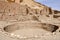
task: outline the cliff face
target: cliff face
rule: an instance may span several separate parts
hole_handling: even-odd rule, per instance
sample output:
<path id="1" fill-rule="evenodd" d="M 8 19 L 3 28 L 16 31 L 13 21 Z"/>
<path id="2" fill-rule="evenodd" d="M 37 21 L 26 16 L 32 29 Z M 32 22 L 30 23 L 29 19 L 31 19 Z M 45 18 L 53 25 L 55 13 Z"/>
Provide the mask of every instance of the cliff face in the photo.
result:
<path id="1" fill-rule="evenodd" d="M 8 0 L 8 2 L 6 2 L 0 1 L 0 10 L 1 8 L 0 13 L 1 13 L 0 16 L 1 14 L 0 18 L 3 18 L 1 19 L 0 20 L 20 20 L 20 16 L 19 16 L 20 14 L 22 18 L 23 15 L 24 17 L 31 16 L 33 18 L 32 16 L 36 16 L 38 20 L 39 16 L 40 18 L 40 14 L 41 16 L 45 15 L 47 17 L 52 17 L 50 15 L 54 14 L 54 11 L 50 8 L 41 4 L 38 3 L 31 0 L 27 1 L 28 0 L 24 0 L 20 3 L 17 3 L 11 2 Z M 30 17 L 26 18 L 27 19 Z M 30 1 L 31 1 L 31 2 L 30 3 Z M 4 18 L 4 16 L 5 16 L 5 17 Z"/>
<path id="2" fill-rule="evenodd" d="M 42 39 L 45 38 L 48 40 L 48 39 L 53 40 L 54 40 L 56 39 L 54 38 L 59 39 L 58 37 L 60 36 L 59 33 L 60 32 L 57 33 L 56 31 L 58 28 L 59 30 L 58 30 L 59 32 L 60 30 L 59 28 L 60 28 L 60 11 L 54 10 L 49 7 L 46 6 L 40 3 L 36 2 L 33 0 L 0 0 L 0 32 L 1 30 L 0 34 L 1 36 L 0 37 L 2 37 L 3 34 L 4 35 L 6 36 L 3 36 L 5 38 L 6 37 L 6 39 L 9 35 L 9 39 L 8 40 L 11 38 L 12 40 L 12 38 L 20 40 L 21 39 L 22 40 L 26 40 L 24 39 L 29 40 L 27 39 L 36 40 L 34 39 L 39 40 L 37 39 L 41 40 L 39 39 L 44 40 L 46 39 Z M 58 34 L 54 35 L 56 34 L 53 34 L 51 36 L 51 33 L 53 33 L 54 32 Z M 51 32 L 48 35 L 48 31 Z M 46 30 L 41 30 L 44 29 Z M 58 35 L 57 37 L 55 36 Z M 6 33 L 7 35 L 5 35 Z M 47 34 L 47 37 L 46 35 Z M 42 35 L 42 38 L 41 37 Z"/>
<path id="3" fill-rule="evenodd" d="M 21 19 L 24 19 L 26 17 L 26 20 L 30 18 L 26 16 L 30 16 L 32 17 L 34 15 L 38 16 L 39 15 L 43 13 L 43 10 L 46 10 L 42 8 L 43 6 L 40 7 L 38 3 L 38 6 L 36 8 L 36 5 L 32 4 L 34 5 L 28 5 L 28 3 L 25 4 L 23 3 L 20 4 L 14 3 L 2 2 L 1 0 L 0 5 L 0 10 L 1 8 L 0 12 L 1 14 L 0 18 L 3 18 L 0 20 L 20 20 L 20 17 L 25 16 Z M 22 4 L 23 4 L 23 5 L 22 6 Z M 46 13 L 46 12 L 45 11 L 45 13 Z M 22 16 L 19 16 L 20 15 Z M 5 17 L 4 18 L 4 16 L 5 16 Z"/>
<path id="4" fill-rule="evenodd" d="M 32 21 L 30 20 L 35 21 L 43 23 L 46 23 L 47 25 L 51 24 L 52 25 L 58 25 L 56 24 L 60 23 L 58 16 L 59 18 L 60 16 L 60 15 L 58 15 L 60 12 L 55 10 L 52 10 L 51 8 L 36 2 L 32 0 L 27 1 L 29 0 L 17 0 L 19 1 L 14 0 L 13 3 L 11 0 L 7 0 L 5 1 L 0 1 L 0 21 L 18 21 L 16 22 L 20 21 L 19 22 L 23 21 L 21 22 L 26 21 Z M 59 24 L 58 26 L 60 26 Z M 56 21 L 58 22 L 55 22 Z M 44 28 L 44 27 L 43 26 L 43 28 Z M 52 28 L 52 27 L 51 26 L 51 28 Z M 54 28 L 53 27 L 53 29 L 54 29 Z"/>
<path id="5" fill-rule="evenodd" d="M 27 21 L 27 20 L 34 20 L 34 21 L 39 21 L 43 23 L 49 23 L 49 24 L 54 24 L 55 25 L 55 23 L 60 23 L 59 19 L 60 15 L 58 15 L 60 13 L 59 11 L 53 10 L 50 7 L 47 7 L 48 6 L 42 5 L 41 3 L 38 3 L 33 0 L 29 0 L 29 1 L 28 0 L 12 0 L 12 1 L 11 0 L 0 1 L 0 20 L 4 20 L 4 21 Z M 56 20 L 57 22 L 55 22 Z M 12 2 L 13 1 L 13 2 Z"/>

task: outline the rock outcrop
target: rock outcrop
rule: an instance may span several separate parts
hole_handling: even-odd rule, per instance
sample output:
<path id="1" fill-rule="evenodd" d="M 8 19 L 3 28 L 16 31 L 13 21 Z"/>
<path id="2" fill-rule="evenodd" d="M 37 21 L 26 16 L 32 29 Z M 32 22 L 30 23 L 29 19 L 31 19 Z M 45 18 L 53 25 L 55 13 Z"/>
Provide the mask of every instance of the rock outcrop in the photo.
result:
<path id="1" fill-rule="evenodd" d="M 19 34 L 19 30 L 21 30 L 22 31 L 22 29 L 24 29 L 23 32 L 25 31 L 25 32 L 28 32 L 28 30 L 31 31 L 32 33 L 34 32 L 35 33 L 35 31 L 32 32 L 31 30 L 35 30 L 36 29 L 36 30 L 44 29 L 51 32 L 55 32 L 57 29 L 59 29 L 59 26 L 60 26 L 60 11 L 54 10 L 52 8 L 46 6 L 40 3 L 36 2 L 34 0 L 4 0 L 4 1 L 1 0 L 0 2 L 0 21 L 4 21 L 4 22 L 10 22 L 11 24 L 7 25 L 8 23 L 6 24 L 6 26 L 5 26 L 2 29 L 5 32 L 8 32 L 8 33 L 14 33 L 15 34 L 15 33 L 18 33 L 19 35 L 21 34 Z M 30 29 L 30 30 L 29 30 Z M 37 31 L 36 31 L 37 32 Z M 30 33 L 30 32 L 29 32 Z M 24 34 L 25 35 L 25 34 Z"/>
<path id="2" fill-rule="evenodd" d="M 58 23 L 60 22 L 59 19 L 56 18 L 59 17 L 60 17 L 59 15 L 57 17 L 57 14 L 59 14 L 60 13 L 60 12 L 53 10 L 51 8 L 36 2 L 32 0 L 27 1 L 29 0 L 20 0 L 20 3 L 19 2 L 15 2 L 17 1 L 15 0 L 14 1 L 13 3 L 11 0 L 7 0 L 4 2 L 5 1 L 0 1 L 0 20 L 3 21 L 1 20 L 6 21 L 29 21 L 30 20 L 39 22 L 44 23 L 55 25 L 57 25 L 55 23 L 59 24 Z M 57 21 L 57 22 L 54 21 L 58 20 Z M 58 24 L 58 26 L 59 26 L 59 25 Z M 18 0 L 18 1 L 19 1 L 19 0 Z M 56 14 L 56 15 L 55 15 L 55 14 Z"/>

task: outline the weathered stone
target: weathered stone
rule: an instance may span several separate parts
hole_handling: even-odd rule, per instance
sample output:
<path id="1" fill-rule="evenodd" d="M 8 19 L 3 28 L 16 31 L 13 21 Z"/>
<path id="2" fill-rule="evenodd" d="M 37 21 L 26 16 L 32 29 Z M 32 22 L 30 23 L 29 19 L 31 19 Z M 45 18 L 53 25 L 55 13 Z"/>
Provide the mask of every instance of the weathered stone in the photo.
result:
<path id="1" fill-rule="evenodd" d="M 41 36 L 41 34 L 44 34 L 45 35 L 45 33 L 48 33 L 48 30 L 49 32 L 56 32 L 57 29 L 59 29 L 60 26 L 60 21 L 59 18 L 60 18 L 60 11 L 53 10 L 53 9 L 42 4 L 34 1 L 34 0 L 3 0 L 4 1 L 0 0 L 0 31 L 2 31 L 2 32 L 0 32 L 0 35 L 1 33 L 4 33 L 5 36 L 6 36 L 5 34 L 9 35 L 9 39 L 10 37 L 12 38 L 13 37 L 14 39 L 16 38 L 16 39 L 18 39 L 18 40 L 23 39 L 25 40 L 25 39 L 32 39 L 32 38 L 35 38 L 33 40 L 35 40 L 36 38 L 41 38 L 39 36 Z M 47 35 L 45 38 L 47 38 L 47 36 L 48 36 L 49 38 L 51 37 L 52 39 L 54 36 L 50 36 L 50 37 Z M 52 40 L 54 40 L 55 38 L 53 39 Z M 5 23 L 6 21 L 7 23 Z M 3 22 L 2 22 L 3 21 Z M 44 30 L 43 29 L 44 29 Z M 42 30 L 43 30 L 43 31 Z M 60 36 L 60 35 L 59 35 Z M 0 36 L 1 37 L 1 36 Z M 22 37 L 21 37 L 22 36 Z M 44 37 L 44 36 L 43 36 Z M 5 37 L 4 37 L 5 38 Z M 14 38 L 15 37 L 15 38 Z M 43 39 L 43 38 L 42 38 Z M 38 39 L 37 39 L 38 40 Z M 40 39 L 39 40 L 40 40 Z M 48 39 L 47 39 L 48 40 Z M 50 40 L 51 40 L 51 39 Z"/>

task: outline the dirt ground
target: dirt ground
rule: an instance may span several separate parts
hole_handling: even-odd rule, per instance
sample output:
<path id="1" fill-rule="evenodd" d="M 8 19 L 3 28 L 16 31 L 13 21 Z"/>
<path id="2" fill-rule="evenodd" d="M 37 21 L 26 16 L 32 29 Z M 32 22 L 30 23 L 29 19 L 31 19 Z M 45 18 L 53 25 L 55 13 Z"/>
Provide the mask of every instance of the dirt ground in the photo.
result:
<path id="1" fill-rule="evenodd" d="M 28 25 L 31 25 L 27 27 L 26 25 L 25 27 L 22 27 L 24 25 L 23 23 L 21 24 L 21 22 L 6 22 L 6 21 L 0 21 L 0 40 L 60 40 L 60 32 L 59 31 L 60 29 L 56 30 L 57 31 L 52 33 L 52 32 L 46 31 L 46 30 L 37 27 L 31 27 L 32 24 L 28 24 Z M 16 26 L 16 24 L 18 24 L 17 28 L 19 26 L 20 27 L 19 29 L 16 29 L 15 31 L 12 32 L 7 32 L 3 28 L 6 27 L 7 25 L 11 25 L 10 27 Z M 25 24 L 30 23 L 32 22 L 26 21 Z M 33 21 L 33 23 L 37 23 Z M 11 24 L 15 24 L 15 25 L 11 25 Z M 21 25 L 23 25 L 21 26 Z M 22 28 L 20 29 L 20 28 Z M 20 26 L 19 25 L 20 25 Z M 2 29 L 1 29 L 2 28 Z M 13 29 L 14 30 L 14 29 Z M 11 31 L 11 30 L 10 31 Z"/>

